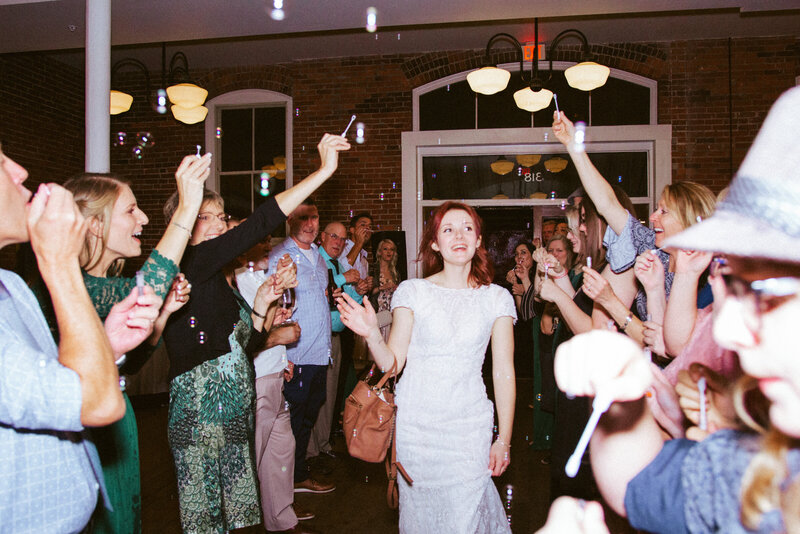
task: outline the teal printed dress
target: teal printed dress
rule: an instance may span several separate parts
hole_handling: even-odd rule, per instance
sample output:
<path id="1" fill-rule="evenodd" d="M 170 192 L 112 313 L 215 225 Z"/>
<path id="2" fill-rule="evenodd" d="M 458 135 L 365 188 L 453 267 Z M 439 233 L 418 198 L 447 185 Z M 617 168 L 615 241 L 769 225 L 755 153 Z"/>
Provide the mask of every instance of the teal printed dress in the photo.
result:
<path id="1" fill-rule="evenodd" d="M 228 339 L 232 351 L 217 358 L 206 361 L 173 379 L 170 388 L 170 404 L 168 424 L 169 441 L 174 456 L 179 493 L 181 522 L 184 532 L 220 533 L 260 523 L 261 517 L 252 442 L 254 429 L 255 392 L 252 365 L 244 350 L 251 332 L 252 324 L 249 309 L 243 304 L 239 311 L 240 317 Z"/>

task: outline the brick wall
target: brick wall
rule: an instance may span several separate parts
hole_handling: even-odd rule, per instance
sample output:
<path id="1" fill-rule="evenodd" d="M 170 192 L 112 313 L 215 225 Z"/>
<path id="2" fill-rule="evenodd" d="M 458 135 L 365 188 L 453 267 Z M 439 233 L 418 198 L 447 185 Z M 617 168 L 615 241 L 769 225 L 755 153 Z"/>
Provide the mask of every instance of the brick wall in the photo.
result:
<path id="1" fill-rule="evenodd" d="M 80 141 L 84 135 L 84 83 L 83 72 L 39 54 L 0 54 L 0 139 L 3 143 L 4 152 L 27 169 L 30 177 L 26 185 L 34 191 L 40 182 L 62 182 L 69 176 L 84 169 L 84 145 Z M 7 247 L 0 252 L 0 267 L 13 266 L 15 247 Z"/>
<path id="2" fill-rule="evenodd" d="M 368 127 L 366 143 L 341 156 L 339 172 L 316 194 L 323 222 L 347 218 L 350 210 L 370 210 L 384 229 L 401 225 L 400 187 L 401 173 L 400 132 L 412 130 L 412 89 L 436 79 L 480 66 L 482 50 L 417 54 L 310 60 L 277 65 L 238 67 L 191 72 L 213 97 L 230 91 L 251 88 L 267 89 L 291 95 L 300 114 L 294 118 L 294 174 L 297 180 L 315 169 L 318 163 L 315 146 L 323 131 L 340 132 L 354 112 Z M 658 80 L 658 123 L 673 126 L 673 180 L 695 179 L 717 191 L 727 184 L 744 155 L 774 99 L 800 75 L 800 47 L 793 36 L 751 39 L 682 41 L 663 43 L 611 43 L 592 47 L 602 64 Z M 161 205 L 174 188 L 173 171 L 182 156 L 204 141 L 203 125 L 188 126 L 152 112 L 143 101 L 141 91 L 131 112 L 112 118 L 112 131 L 150 131 L 157 141 L 141 161 L 131 161 L 128 148 L 112 148 L 112 170 L 130 178 L 139 202 L 151 219 L 144 236 L 145 251 L 154 245 L 163 230 Z M 4 101 L 9 93 L 27 115 L 2 130 L 2 135 L 30 140 L 30 154 L 48 154 L 53 142 L 54 124 L 76 136 L 58 135 L 59 146 L 72 141 L 65 167 L 82 162 L 82 147 L 73 140 L 82 137 L 82 119 L 70 111 L 69 119 L 59 118 L 59 110 L 46 102 L 29 101 L 30 89 L 71 74 L 73 81 L 66 85 L 70 102 L 83 100 L 82 79 L 68 69 L 40 63 L 34 54 L 0 58 L 0 64 L 4 69 L 0 89 Z M 141 90 L 143 83 L 135 73 L 124 73 L 119 82 Z M 514 61 L 509 52 L 499 51 L 496 58 L 499 62 Z M 575 60 L 576 49 L 567 47 L 562 58 Z M 732 63 L 730 88 L 728 74 L 729 44 Z M 31 80 L 27 70 L 41 72 Z M 28 157 L 25 164 L 37 165 Z"/>

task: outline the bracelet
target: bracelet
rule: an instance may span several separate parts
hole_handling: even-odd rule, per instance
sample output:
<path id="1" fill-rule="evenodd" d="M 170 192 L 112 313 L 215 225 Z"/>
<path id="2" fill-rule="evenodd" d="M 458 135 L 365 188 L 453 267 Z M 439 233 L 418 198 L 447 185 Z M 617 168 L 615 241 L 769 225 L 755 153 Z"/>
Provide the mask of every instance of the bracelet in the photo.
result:
<path id="1" fill-rule="evenodd" d="M 175 221 L 171 221 L 171 224 L 187 232 L 190 236 L 191 238 L 192 232 L 189 228 L 188 228 Z"/>
<path id="2" fill-rule="evenodd" d="M 562 273 L 561 275 L 555 276 L 551 276 L 551 279 L 560 279 L 568 275 L 568 271 L 565 269 Z"/>
<path id="3" fill-rule="evenodd" d="M 624 323 L 621 325 L 621 329 L 624 333 L 625 332 L 627 327 L 628 327 L 633 320 L 633 315 L 634 314 L 630 313 L 626 316 Z"/>
<path id="4" fill-rule="evenodd" d="M 499 443 L 504 446 L 510 448 L 511 448 L 511 445 L 507 443 L 500 438 L 498 437 L 495 441 L 495 443 Z"/>
<path id="5" fill-rule="evenodd" d="M 253 308 L 252 310 L 252 314 L 262 319 L 266 319 L 266 315 L 264 314 L 259 313 Z"/>

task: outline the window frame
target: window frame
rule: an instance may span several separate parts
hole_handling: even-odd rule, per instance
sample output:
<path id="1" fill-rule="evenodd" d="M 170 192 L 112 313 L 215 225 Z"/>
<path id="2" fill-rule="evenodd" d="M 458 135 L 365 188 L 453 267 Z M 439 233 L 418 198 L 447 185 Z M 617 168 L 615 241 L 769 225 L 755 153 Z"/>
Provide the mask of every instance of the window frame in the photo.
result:
<path id="1" fill-rule="evenodd" d="M 213 147 L 210 151 L 215 154 L 221 154 L 220 140 L 216 136 L 216 128 L 220 125 L 222 109 L 236 109 L 261 107 L 278 104 L 285 105 L 286 114 L 285 121 L 285 146 L 286 168 L 285 177 L 287 190 L 293 185 L 293 144 L 292 139 L 294 110 L 292 97 L 278 92 L 260 89 L 245 89 L 225 93 L 212 99 L 205 104 L 209 108 L 208 115 L 214 120 L 205 122 L 205 147 L 208 152 L 208 147 Z M 221 158 L 213 157 L 213 172 L 206 184 L 209 189 L 220 192 Z"/>

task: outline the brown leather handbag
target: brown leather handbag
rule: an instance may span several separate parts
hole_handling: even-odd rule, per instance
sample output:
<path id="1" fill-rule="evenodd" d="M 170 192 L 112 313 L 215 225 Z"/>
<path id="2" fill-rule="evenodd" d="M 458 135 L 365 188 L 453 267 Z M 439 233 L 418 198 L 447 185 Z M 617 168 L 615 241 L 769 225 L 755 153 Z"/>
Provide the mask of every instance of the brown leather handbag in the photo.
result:
<path id="1" fill-rule="evenodd" d="M 387 499 L 390 508 L 394 509 L 398 507 L 396 481 L 398 469 L 410 485 L 414 482 L 407 474 L 400 463 L 396 461 L 396 455 L 393 442 L 396 407 L 394 403 L 393 385 L 388 381 L 395 376 L 396 362 L 394 362 L 390 370 L 382 376 L 377 383 L 371 384 L 378 368 L 374 363 L 368 374 L 358 382 L 346 401 L 344 410 L 343 427 L 349 454 L 353 457 L 375 463 L 386 460 L 386 467 L 389 484 Z M 391 446 L 391 455 L 387 455 Z"/>

